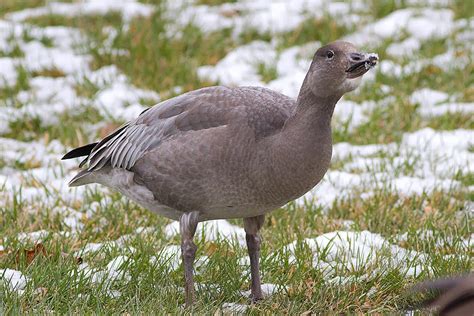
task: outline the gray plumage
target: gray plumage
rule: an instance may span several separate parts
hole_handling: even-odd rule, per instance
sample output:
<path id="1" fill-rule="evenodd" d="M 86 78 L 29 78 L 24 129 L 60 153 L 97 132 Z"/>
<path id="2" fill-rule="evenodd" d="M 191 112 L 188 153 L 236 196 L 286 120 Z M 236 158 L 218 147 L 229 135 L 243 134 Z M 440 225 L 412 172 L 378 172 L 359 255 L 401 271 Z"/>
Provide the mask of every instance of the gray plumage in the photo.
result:
<path id="1" fill-rule="evenodd" d="M 427 308 L 438 315 L 453 316 L 470 316 L 474 315 L 474 274 L 465 275 L 435 280 L 426 281 L 416 285 L 411 289 L 409 294 L 422 293 L 428 294 L 430 292 L 434 292 L 435 295 L 431 295 L 431 298 L 419 303 L 419 307 Z"/>
<path id="2" fill-rule="evenodd" d="M 332 145 L 330 124 L 335 104 L 343 94 L 356 88 L 362 75 L 377 62 L 376 56 L 357 53 L 353 45 L 345 42 L 336 42 L 321 48 L 317 51 L 296 101 L 284 95 L 264 88 L 252 87 L 231 88 L 218 86 L 205 88 L 190 92 L 163 102 L 145 111 L 134 120 L 126 124 L 98 143 L 82 147 L 65 156 L 70 158 L 89 153 L 84 163 L 88 167 L 71 180 L 70 185 L 75 186 L 95 182 L 114 188 L 143 206 L 157 213 L 181 222 L 183 237 L 182 246 L 187 288 L 186 301 L 192 300 L 190 281 L 189 263 L 194 259 L 192 239 L 197 222 L 210 219 L 231 218 L 245 218 L 244 224 L 248 237 L 247 241 L 252 265 L 252 291 L 254 299 L 261 299 L 260 281 L 258 275 L 258 251 L 260 244 L 257 233 L 263 222 L 264 214 L 302 195 L 317 184 L 327 171 L 331 159 Z"/>

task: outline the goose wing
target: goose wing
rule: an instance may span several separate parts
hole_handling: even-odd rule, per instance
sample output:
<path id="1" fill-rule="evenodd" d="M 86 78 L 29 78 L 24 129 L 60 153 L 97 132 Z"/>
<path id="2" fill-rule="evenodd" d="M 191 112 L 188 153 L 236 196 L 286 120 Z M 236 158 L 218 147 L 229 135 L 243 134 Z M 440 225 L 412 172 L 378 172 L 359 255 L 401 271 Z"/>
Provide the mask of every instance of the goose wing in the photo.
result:
<path id="1" fill-rule="evenodd" d="M 164 141 L 171 137 L 187 132 L 218 127 L 237 122 L 246 122 L 255 132 L 255 136 L 257 140 L 277 132 L 282 128 L 294 105 L 294 101 L 285 96 L 267 89 L 250 87 L 230 88 L 216 86 L 193 91 L 165 101 L 142 112 L 136 119 L 125 124 L 96 144 L 90 144 L 70 152 L 62 158 L 66 159 L 88 155 L 81 165 L 88 164 L 87 171 L 94 171 L 108 165 L 114 168 L 130 169 L 144 155 L 158 146 Z"/>

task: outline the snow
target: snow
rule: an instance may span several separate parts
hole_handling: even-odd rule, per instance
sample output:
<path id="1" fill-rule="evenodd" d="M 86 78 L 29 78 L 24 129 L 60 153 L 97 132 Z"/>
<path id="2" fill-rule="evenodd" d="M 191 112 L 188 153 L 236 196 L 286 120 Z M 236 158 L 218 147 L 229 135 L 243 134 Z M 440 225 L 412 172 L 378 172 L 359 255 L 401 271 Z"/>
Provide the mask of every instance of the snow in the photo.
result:
<path id="1" fill-rule="evenodd" d="M 146 108 L 140 104 L 141 99 L 150 99 L 155 101 L 159 101 L 159 97 L 157 93 L 136 88 L 126 83 L 120 82 L 114 82 L 113 84 L 97 93 L 95 97 L 95 101 L 102 116 L 118 120 L 130 120 L 137 117 Z"/>
<path id="2" fill-rule="evenodd" d="M 318 42 L 312 42 L 304 45 L 292 47 L 284 50 L 278 54 L 273 44 L 260 41 L 255 41 L 245 45 L 241 46 L 230 52 L 220 61 L 215 66 L 202 66 L 198 68 L 197 74 L 201 79 L 206 80 L 214 81 L 220 84 L 230 86 L 250 86 L 248 85 L 262 86 L 282 93 L 296 99 L 300 88 L 310 64 L 314 52 L 321 44 Z M 258 67 L 275 68 L 278 78 L 266 83 L 258 72 Z"/>
<path id="3" fill-rule="evenodd" d="M 109 296 L 113 297 L 117 297 L 121 295 L 118 291 L 111 290 L 111 288 L 115 282 L 120 281 L 128 282 L 131 280 L 131 276 L 127 269 L 129 267 L 133 264 L 133 259 L 124 255 L 113 258 L 104 269 L 92 268 L 86 263 L 80 264 L 76 270 L 71 271 L 70 276 L 76 278 L 76 282 L 80 282 L 85 279 L 93 284 L 100 284 Z"/>
<path id="4" fill-rule="evenodd" d="M 334 159 L 343 161 L 349 159 L 343 166 L 340 171 L 329 170 L 322 182 L 297 201 L 301 205 L 305 205 L 310 201 L 328 208 L 335 200 L 350 197 L 352 192 L 364 192 L 370 196 L 370 192 L 387 187 L 403 196 L 419 195 L 423 193 L 429 193 L 435 190 L 448 191 L 459 187 L 459 182 L 450 179 L 460 171 L 467 172 L 473 172 L 474 153 L 469 150 L 474 143 L 474 130 L 437 131 L 427 128 L 411 133 L 405 133 L 400 144 L 374 145 L 366 145 L 360 146 L 341 143 L 334 146 Z M 404 167 L 408 162 L 411 166 L 411 170 L 405 171 Z M 384 158 L 372 156 L 379 153 L 384 153 Z"/>
<path id="5" fill-rule="evenodd" d="M 17 80 L 17 60 L 12 58 L 4 57 L 0 57 L 0 88 L 5 87 L 10 87 L 15 85 Z"/>
<path id="6" fill-rule="evenodd" d="M 131 120 L 146 108 L 141 104 L 142 100 L 152 100 L 158 102 L 160 98 L 156 92 L 139 89 L 130 84 L 128 78 L 119 71 L 115 65 L 106 66 L 94 71 L 90 69 L 91 56 L 84 54 L 76 47 L 84 44 L 87 40 L 77 29 L 64 27 L 27 28 L 23 25 L 10 21 L 4 21 L 0 26 L 5 28 L 5 32 L 10 33 L 25 56 L 14 58 L 6 57 L 0 58 L 0 86 L 14 86 L 17 80 L 17 68 L 22 66 L 27 72 L 56 71 L 65 76 L 57 78 L 51 78 L 38 76 L 29 80 L 30 89 L 26 91 L 20 91 L 16 97 L 23 106 L 19 108 L 11 107 L 0 107 L 0 133 L 7 133 L 9 123 L 26 117 L 39 118 L 43 126 L 53 125 L 59 122 L 59 115 L 72 111 L 80 113 L 81 109 L 88 105 L 98 108 L 100 114 L 109 119 L 124 120 Z M 100 92 L 90 100 L 78 96 L 75 87 L 86 81 L 95 84 Z M 47 47 L 40 41 L 44 37 L 51 39 L 54 47 Z M 34 40 L 26 42 L 22 39 L 22 34 L 26 31 Z M 112 2 L 106 5 L 111 6 Z"/>
<path id="7" fill-rule="evenodd" d="M 121 2 L 118 2 L 114 0 L 103 0 L 99 1 L 91 0 L 84 0 L 84 1 L 73 3 L 53 2 L 49 2 L 44 6 L 30 9 L 26 9 L 12 13 L 7 14 L 6 17 L 11 20 L 19 22 L 30 18 L 53 14 L 68 17 L 73 17 L 83 15 L 104 15 L 111 12 L 119 12 L 125 22 L 129 22 L 133 17 L 149 17 L 154 11 L 154 7 L 150 5 L 140 3 L 134 0 L 129 0 Z"/>
<path id="8" fill-rule="evenodd" d="M 0 85 L 14 85 L 17 77 L 16 67 L 22 67 L 29 71 L 55 70 L 64 75 L 56 78 L 41 76 L 37 76 L 29 79 L 29 89 L 18 92 L 14 97 L 20 105 L 14 104 L 8 99 L 0 101 L 0 134 L 10 132 L 9 123 L 30 118 L 40 119 L 42 127 L 59 123 L 60 116 L 66 112 L 80 114 L 88 105 L 97 108 L 102 115 L 108 119 L 127 120 L 134 118 L 146 108 L 142 105 L 143 99 L 158 102 L 160 98 L 156 92 L 136 88 L 130 84 L 128 78 L 114 65 L 106 66 L 94 71 L 89 68 L 90 56 L 85 55 L 75 46 L 86 40 L 77 29 L 62 27 L 51 27 L 41 28 L 8 21 L 0 21 L 0 28 L 6 32 L 0 35 L 0 42 L 14 39 L 25 56 L 15 58 L 5 57 L 0 59 L 0 79 Z M 57 199 L 51 192 L 60 195 L 64 203 L 82 200 L 86 192 L 85 188 L 70 189 L 64 181 L 65 178 L 71 178 L 77 163 L 73 161 L 58 162 L 58 158 L 68 150 L 55 139 L 48 143 L 35 141 L 31 142 L 20 142 L 12 139 L 0 138 L 0 149 L 2 153 L 2 160 L 8 165 L 0 171 L 0 183 L 6 187 L 7 200 L 12 200 L 13 194 L 21 190 L 24 201 L 39 202 L 53 206 L 57 203 Z M 75 88 L 86 81 L 96 85 L 99 92 L 90 99 L 79 97 Z M 81 214 L 72 213 L 63 219 L 64 224 L 74 231 L 82 229 Z M 39 41 L 45 36 L 52 41 L 54 47 L 46 47 Z M 13 167 L 20 163 L 26 165 L 28 170 L 17 170 Z M 32 40 L 25 42 L 22 36 L 26 31 Z M 98 127 L 93 127 L 89 130 L 93 135 Z M 26 183 L 46 184 L 33 186 Z M 104 189 L 99 187 L 99 192 Z"/>
<path id="9" fill-rule="evenodd" d="M 346 128 L 348 132 L 352 132 L 358 127 L 370 121 L 370 115 L 376 108 L 380 108 L 388 106 L 392 102 L 394 102 L 393 97 L 389 96 L 385 98 L 377 101 L 364 101 L 360 103 L 355 103 L 357 102 L 346 100 L 344 97 L 340 100 L 335 108 L 334 113 L 333 120 L 335 129 L 339 129 L 346 130 Z"/>
<path id="10" fill-rule="evenodd" d="M 65 203 L 70 202 L 83 197 L 86 190 L 82 188 L 78 190 L 69 190 L 64 182 L 63 178 L 65 175 L 63 168 L 59 166 L 58 157 L 65 152 L 65 148 L 56 139 L 47 144 L 43 141 L 22 142 L 11 139 L 0 137 L 0 150 L 2 153 L 2 161 L 7 165 L 0 170 L 0 183 L 5 187 L 4 196 L 6 201 L 13 201 L 13 196 L 21 189 L 22 193 L 22 197 L 25 202 L 38 202 L 42 204 L 49 204 L 53 206 L 57 204 L 57 198 L 54 194 L 60 194 L 62 199 Z M 26 170 L 19 170 L 14 168 L 19 164 L 24 165 Z M 68 162 L 66 165 L 72 166 Z"/>
<path id="11" fill-rule="evenodd" d="M 335 18 L 344 17 L 340 19 L 342 24 L 351 25 L 359 21 L 358 15 L 350 14 L 351 8 L 349 4 L 340 2 L 336 3 L 325 0 L 295 0 L 290 2 L 282 0 L 275 1 L 259 0 L 255 1 L 246 0 L 233 3 L 228 3 L 210 6 L 206 5 L 190 5 L 181 2 L 178 4 L 172 2 L 168 2 L 168 17 L 173 19 L 177 23 L 170 26 L 170 35 L 191 22 L 205 32 L 211 32 L 228 28 L 232 28 L 234 36 L 237 36 L 244 31 L 250 29 L 258 31 L 260 33 L 270 33 L 272 34 L 286 32 L 296 29 L 299 25 L 307 19 L 314 18 L 320 18 L 324 16 L 331 16 Z M 353 7 L 360 6 L 360 2 L 355 2 Z"/>
<path id="12" fill-rule="evenodd" d="M 333 159 L 340 160 L 344 160 L 348 159 L 352 157 L 363 156 L 372 156 L 378 154 L 391 152 L 396 149 L 396 144 L 387 144 L 389 145 L 381 144 L 357 145 L 352 145 L 345 142 L 334 144 L 333 149 Z"/>
<path id="13" fill-rule="evenodd" d="M 28 233 L 22 232 L 17 235 L 17 238 L 20 243 L 28 243 L 26 242 L 35 243 L 40 243 L 49 236 L 49 232 L 45 230 L 41 230 L 37 231 Z"/>
<path id="14" fill-rule="evenodd" d="M 288 253 L 290 263 L 296 263 L 296 254 L 301 251 L 303 244 L 307 246 L 312 254 L 313 267 L 321 271 L 326 281 L 333 281 L 335 277 L 342 277 L 338 274 L 342 272 L 347 275 L 352 276 L 363 274 L 368 277 L 378 274 L 387 274 L 391 269 L 395 269 L 409 276 L 416 276 L 427 269 L 425 254 L 410 250 L 405 249 L 396 245 L 392 244 L 380 235 L 366 231 L 357 232 L 347 231 L 335 231 L 318 236 L 314 238 L 306 238 L 300 243 L 296 241 L 291 243 L 283 248 L 282 253 Z M 279 258 L 282 252 L 276 252 L 274 255 Z M 372 270 L 375 266 L 377 270 Z"/>
<path id="15" fill-rule="evenodd" d="M 181 247 L 178 245 L 169 245 L 164 247 L 156 257 L 154 256 L 149 260 L 152 265 L 158 264 L 167 266 L 171 271 L 178 269 L 181 263 Z"/>
<path id="16" fill-rule="evenodd" d="M 212 220 L 210 221 L 202 222 L 198 223 L 195 236 L 198 238 L 203 238 L 209 241 L 226 240 L 235 240 L 239 244 L 243 246 L 246 244 L 245 237 L 245 232 L 243 228 L 231 224 L 225 220 Z M 164 229 L 165 236 L 168 238 L 171 238 L 179 234 L 179 222 L 175 222 L 167 225 Z"/>
<path id="17" fill-rule="evenodd" d="M 390 44 L 387 48 L 386 52 L 392 56 L 400 58 L 404 57 L 408 58 L 413 57 L 414 54 L 419 50 L 421 46 L 421 41 L 413 37 L 410 37 L 400 42 L 395 42 Z"/>
<path id="18" fill-rule="evenodd" d="M 75 252 L 75 256 L 80 257 L 87 257 L 93 255 L 97 255 L 102 256 L 105 250 L 109 251 L 111 250 L 123 252 L 128 253 L 133 253 L 137 250 L 135 248 L 129 245 L 129 241 L 132 239 L 130 235 L 125 235 L 115 240 L 108 241 L 101 243 L 88 243 L 81 249 Z"/>
<path id="19" fill-rule="evenodd" d="M 450 131 L 436 131 L 430 128 L 425 128 L 414 132 L 405 134 L 402 140 L 402 145 L 409 146 L 414 148 L 421 147 L 426 151 L 434 151 L 442 153 L 452 154 L 456 151 L 467 151 L 474 142 L 474 130 L 465 130 L 461 129 Z"/>
<path id="20" fill-rule="evenodd" d="M 81 256 L 86 256 L 87 254 L 99 251 L 103 246 L 103 244 L 101 243 L 88 243 L 84 248 L 77 252 L 76 251 L 76 255 Z"/>
<path id="21" fill-rule="evenodd" d="M 230 302 L 225 302 L 227 303 L 223 303 L 222 308 L 223 313 L 226 314 L 237 315 L 241 315 L 245 314 L 249 306 L 249 305 L 242 304 Z"/>
<path id="22" fill-rule="evenodd" d="M 412 8 L 406 8 L 397 10 L 382 18 L 366 25 L 352 34 L 345 37 L 344 39 L 358 44 L 358 45 L 375 47 L 387 39 L 396 40 L 407 34 L 415 40 L 425 40 L 437 38 L 443 38 L 449 35 L 454 29 L 455 25 L 453 21 L 454 14 L 450 9 Z M 411 40 L 405 44 L 409 47 L 413 47 L 415 41 Z"/>
<path id="23" fill-rule="evenodd" d="M 414 104 L 419 104 L 418 112 L 421 116 L 426 117 L 434 117 L 444 115 L 446 114 L 459 113 L 469 114 L 474 113 L 474 103 L 450 102 L 443 102 L 449 100 L 449 96 L 447 93 L 434 90 L 426 88 L 417 90 L 410 95 L 410 102 Z"/>
<path id="24" fill-rule="evenodd" d="M 466 54 L 460 53 L 460 51 L 456 49 L 449 49 L 444 53 L 440 54 L 430 59 L 423 59 L 421 58 L 417 60 L 409 62 L 403 66 L 390 60 L 382 60 L 379 64 L 379 71 L 384 75 L 395 78 L 402 78 L 419 72 L 424 68 L 430 66 L 434 66 L 443 71 L 452 71 L 458 69 L 462 69 L 469 65 L 470 59 Z"/>
<path id="25" fill-rule="evenodd" d="M 198 76 L 213 81 L 218 81 L 220 84 L 228 86 L 235 86 L 242 85 L 245 81 L 245 85 L 261 85 L 261 78 L 257 71 L 259 65 L 272 66 L 268 64 L 276 58 L 276 53 L 271 44 L 260 41 L 255 41 L 246 45 L 239 47 L 230 53 L 215 66 L 203 66 L 198 68 Z"/>
<path id="26" fill-rule="evenodd" d="M 23 275 L 22 272 L 16 270 L 10 269 L 6 268 L 8 269 L 0 269 L 0 281 L 3 281 L 8 287 L 10 291 L 14 291 L 18 293 L 18 294 L 22 294 L 24 291 L 29 281 L 29 278 Z"/>
<path id="27" fill-rule="evenodd" d="M 91 101 L 78 97 L 74 88 L 75 84 L 71 77 L 61 78 L 56 78 L 36 77 L 31 80 L 31 90 L 27 91 L 22 91 L 16 96 L 20 101 L 24 101 L 24 106 L 18 109 L 10 108 L 2 108 L 0 111 L 0 120 L 4 111 L 6 123 L 27 117 L 39 118 L 43 126 L 57 124 L 59 119 L 58 116 L 63 113 L 74 110 L 80 112 L 80 109 L 91 102 Z M 136 88 L 125 82 L 119 82 L 117 81 L 100 91 L 95 96 L 92 103 L 99 111 L 101 115 L 109 119 L 124 120 L 129 120 L 134 118 L 146 108 L 141 104 L 142 100 L 148 100 L 159 101 L 159 96 L 154 92 Z"/>
<path id="28" fill-rule="evenodd" d="M 430 230 L 428 229 L 424 229 L 422 230 L 418 230 L 414 232 L 407 232 L 396 235 L 394 238 L 400 242 L 405 242 L 413 240 L 417 241 L 420 240 L 433 242 L 438 248 L 452 247 L 457 244 L 460 244 L 467 250 L 472 247 L 474 233 L 467 238 L 463 238 L 459 236 L 445 235 L 444 232 Z"/>
<path id="29" fill-rule="evenodd" d="M 107 268 L 108 271 L 121 271 L 127 262 L 130 261 L 130 258 L 126 256 L 119 256 L 115 258 L 108 263 Z"/>
<path id="30" fill-rule="evenodd" d="M 417 90 L 413 92 L 409 99 L 411 103 L 415 104 L 419 104 L 423 106 L 431 107 L 441 102 L 445 101 L 450 97 L 447 93 L 434 90 L 427 88 L 422 88 L 424 89 Z"/>
<path id="31" fill-rule="evenodd" d="M 460 113 L 468 115 L 474 113 L 474 102 L 468 103 L 463 103 L 451 102 L 447 103 L 440 104 L 436 106 L 430 107 L 422 107 L 418 109 L 418 111 L 422 117 L 435 117 L 445 115 L 447 114 Z"/>
<path id="32" fill-rule="evenodd" d="M 280 285 L 268 283 L 264 283 L 262 284 L 261 285 L 262 293 L 264 297 L 268 297 L 278 293 L 282 291 L 286 291 L 288 287 Z M 243 291 L 242 294 L 243 296 L 250 297 L 251 295 L 251 290 L 246 290 L 248 291 Z"/>
<path id="33" fill-rule="evenodd" d="M 81 71 L 86 68 L 91 60 L 91 57 L 86 55 L 78 55 L 69 49 L 69 51 L 63 47 L 46 47 L 40 42 L 36 41 L 32 41 L 21 45 L 21 48 L 25 55 L 19 63 L 29 71 L 33 72 L 38 71 L 56 69 L 66 74 L 74 74 Z"/>

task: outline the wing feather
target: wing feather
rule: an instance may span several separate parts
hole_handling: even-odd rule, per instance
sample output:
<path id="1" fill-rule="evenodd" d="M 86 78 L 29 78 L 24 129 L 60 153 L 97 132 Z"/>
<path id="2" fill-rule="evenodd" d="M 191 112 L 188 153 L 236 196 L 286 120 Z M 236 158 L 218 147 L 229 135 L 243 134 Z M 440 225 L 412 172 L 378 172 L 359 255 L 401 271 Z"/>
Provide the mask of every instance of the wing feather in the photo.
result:
<path id="1" fill-rule="evenodd" d="M 254 129 L 257 140 L 279 130 L 288 116 L 294 101 L 282 95 L 264 88 L 242 88 L 210 87 L 193 91 L 163 102 L 142 112 L 136 119 L 125 124 L 96 144 L 87 158 L 88 170 L 92 171 L 100 169 L 107 165 L 113 167 L 129 169 L 133 167 L 135 163 L 149 151 L 155 148 L 172 136 L 200 130 L 229 125 L 237 116 L 241 119 L 248 119 L 247 124 Z M 262 97 L 266 103 L 255 105 L 255 100 L 259 100 Z"/>
<path id="2" fill-rule="evenodd" d="M 122 147 L 119 152 L 119 153 L 116 154 L 117 158 L 117 162 L 119 162 L 119 165 L 116 167 L 127 168 L 127 161 L 130 153 L 130 149 L 134 146 L 134 144 L 127 140 L 125 140 L 126 142 L 125 146 L 122 146 Z"/>

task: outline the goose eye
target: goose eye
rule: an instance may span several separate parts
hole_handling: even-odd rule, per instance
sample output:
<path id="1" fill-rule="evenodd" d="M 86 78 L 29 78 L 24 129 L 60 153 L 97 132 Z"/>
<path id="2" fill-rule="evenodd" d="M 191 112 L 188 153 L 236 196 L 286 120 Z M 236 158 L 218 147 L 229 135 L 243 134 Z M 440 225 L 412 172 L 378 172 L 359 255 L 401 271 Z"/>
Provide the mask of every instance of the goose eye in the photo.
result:
<path id="1" fill-rule="evenodd" d="M 326 53 L 326 57 L 329 59 L 332 59 L 334 56 L 334 52 L 331 50 L 330 50 Z"/>

